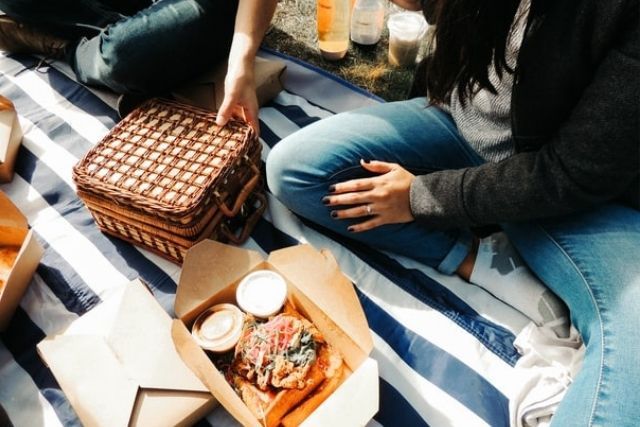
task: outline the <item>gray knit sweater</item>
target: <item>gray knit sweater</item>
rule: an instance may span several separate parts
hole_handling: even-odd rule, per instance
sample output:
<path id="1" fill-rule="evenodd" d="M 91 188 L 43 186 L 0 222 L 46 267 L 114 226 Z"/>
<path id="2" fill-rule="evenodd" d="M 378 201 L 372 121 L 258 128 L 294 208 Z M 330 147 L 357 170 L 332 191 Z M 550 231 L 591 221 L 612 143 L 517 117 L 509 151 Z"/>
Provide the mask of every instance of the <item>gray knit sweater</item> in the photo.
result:
<path id="1" fill-rule="evenodd" d="M 417 222 L 431 229 L 445 229 L 536 220 L 570 214 L 615 201 L 640 211 L 640 20 L 640 0 L 609 1 L 595 0 L 532 0 L 526 30 L 519 50 L 511 97 L 511 123 L 515 154 L 499 162 L 488 162 L 480 166 L 437 171 L 415 177 L 411 187 L 410 199 L 412 212 Z M 420 66 L 414 94 L 425 87 L 429 57 Z M 424 0 L 423 10 L 428 21 L 433 22 L 433 0 Z"/>
<path id="2" fill-rule="evenodd" d="M 496 162 L 511 156 L 515 151 L 512 136 L 510 113 L 512 88 L 513 84 L 513 74 L 504 71 L 500 78 L 496 72 L 493 63 L 489 68 L 489 79 L 497 91 L 495 95 L 485 89 L 479 90 L 463 105 L 459 100 L 457 90 L 453 91 L 449 105 L 445 107 L 451 114 L 461 134 L 470 145 L 487 161 Z M 514 19 L 506 48 L 506 60 L 509 67 L 515 69 L 518 53 L 523 37 L 530 6 L 530 0 L 522 0 Z"/>

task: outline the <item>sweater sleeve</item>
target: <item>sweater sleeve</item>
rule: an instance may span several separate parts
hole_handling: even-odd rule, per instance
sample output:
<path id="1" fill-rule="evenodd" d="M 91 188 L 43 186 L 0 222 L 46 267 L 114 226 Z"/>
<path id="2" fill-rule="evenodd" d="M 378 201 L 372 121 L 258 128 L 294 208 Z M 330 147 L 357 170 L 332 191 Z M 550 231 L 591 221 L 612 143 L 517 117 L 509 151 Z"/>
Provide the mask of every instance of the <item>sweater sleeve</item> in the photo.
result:
<path id="1" fill-rule="evenodd" d="M 411 187 L 411 209 L 417 221 L 433 228 L 445 228 L 485 225 L 555 216 L 570 213 L 620 196 L 636 182 L 640 174 L 640 131 L 639 126 L 640 78 L 639 31 L 637 17 L 632 17 L 617 42 L 604 57 L 568 118 L 539 151 L 518 153 L 499 163 L 488 163 L 477 167 L 455 170 L 446 170 L 416 177 Z"/>

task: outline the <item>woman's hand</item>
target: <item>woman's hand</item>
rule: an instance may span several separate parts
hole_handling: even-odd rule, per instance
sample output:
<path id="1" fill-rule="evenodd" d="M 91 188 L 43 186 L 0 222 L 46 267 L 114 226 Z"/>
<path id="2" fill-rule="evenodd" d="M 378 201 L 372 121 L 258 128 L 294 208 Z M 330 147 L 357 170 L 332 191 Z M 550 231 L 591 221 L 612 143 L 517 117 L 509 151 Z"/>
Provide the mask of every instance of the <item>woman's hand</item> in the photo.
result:
<path id="1" fill-rule="evenodd" d="M 241 70 L 230 70 L 225 79 L 225 95 L 218 112 L 216 121 L 218 125 L 222 126 L 228 122 L 231 118 L 243 119 L 250 125 L 257 134 L 259 134 L 258 104 L 253 73 L 253 66 L 248 67 L 241 67 Z"/>
<path id="2" fill-rule="evenodd" d="M 347 228 L 351 232 L 362 232 L 385 224 L 402 223 L 414 221 L 410 206 L 410 186 L 415 176 L 397 164 L 378 161 L 367 161 L 361 160 L 361 166 L 368 171 L 380 174 L 379 176 L 352 180 L 336 184 L 330 188 L 330 194 L 323 198 L 323 203 L 328 206 L 341 208 L 330 211 L 334 219 L 361 218 L 364 220 Z"/>

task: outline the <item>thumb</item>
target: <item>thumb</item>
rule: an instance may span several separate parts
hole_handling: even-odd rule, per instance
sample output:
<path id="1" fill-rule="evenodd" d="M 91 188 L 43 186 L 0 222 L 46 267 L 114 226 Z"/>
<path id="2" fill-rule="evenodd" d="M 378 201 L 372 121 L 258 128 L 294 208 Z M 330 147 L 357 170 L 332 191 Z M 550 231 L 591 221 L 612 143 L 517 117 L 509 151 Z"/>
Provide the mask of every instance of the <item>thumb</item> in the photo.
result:
<path id="1" fill-rule="evenodd" d="M 363 168 L 371 172 L 382 174 L 391 171 L 395 165 L 394 163 L 391 163 L 373 160 L 372 161 L 361 159 L 360 163 Z"/>
<path id="2" fill-rule="evenodd" d="M 231 108 L 231 103 L 226 96 L 218 111 L 216 118 L 216 124 L 220 126 L 224 126 L 228 122 L 231 117 L 232 113 Z"/>

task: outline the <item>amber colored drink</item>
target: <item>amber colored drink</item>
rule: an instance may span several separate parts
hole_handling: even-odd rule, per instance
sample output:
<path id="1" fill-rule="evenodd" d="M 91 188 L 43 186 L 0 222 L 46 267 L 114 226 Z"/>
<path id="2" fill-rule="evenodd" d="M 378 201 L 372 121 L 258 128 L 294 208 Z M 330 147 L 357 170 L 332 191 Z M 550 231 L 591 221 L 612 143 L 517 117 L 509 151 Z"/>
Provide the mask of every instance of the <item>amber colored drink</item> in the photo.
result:
<path id="1" fill-rule="evenodd" d="M 317 0 L 317 26 L 319 47 L 323 56 L 327 59 L 332 60 L 337 60 L 344 57 L 349 47 L 349 35 L 351 0 Z"/>

